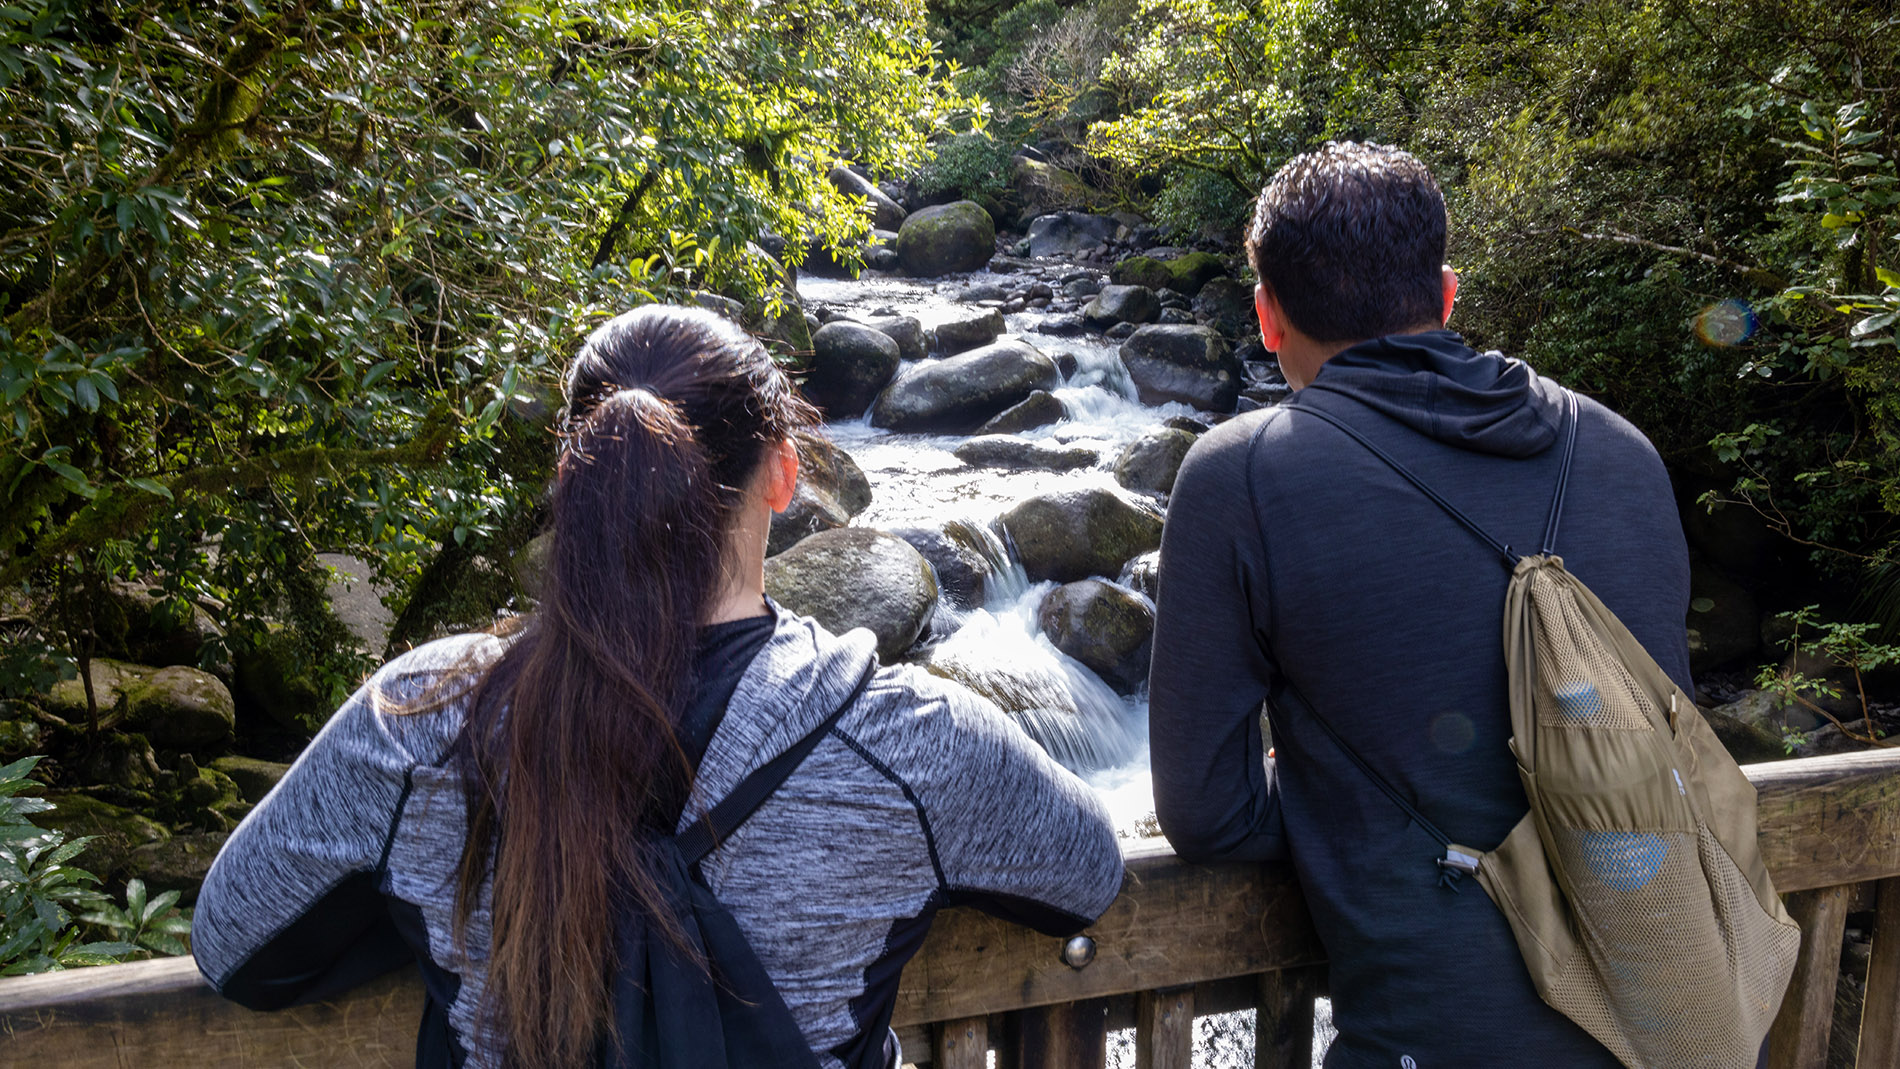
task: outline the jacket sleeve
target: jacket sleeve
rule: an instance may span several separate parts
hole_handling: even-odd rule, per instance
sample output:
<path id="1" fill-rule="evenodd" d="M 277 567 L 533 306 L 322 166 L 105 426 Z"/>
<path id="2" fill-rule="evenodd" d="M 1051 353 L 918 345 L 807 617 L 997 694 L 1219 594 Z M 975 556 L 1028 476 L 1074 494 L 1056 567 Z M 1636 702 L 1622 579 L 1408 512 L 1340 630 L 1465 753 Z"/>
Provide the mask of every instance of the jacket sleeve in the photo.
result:
<path id="1" fill-rule="evenodd" d="M 397 932 L 380 885 L 383 860 L 403 804 L 413 760 L 373 707 L 372 692 L 390 673 L 387 669 L 357 692 L 326 724 L 284 777 L 234 831 L 214 861 L 197 901 L 191 935 L 199 971 L 221 994 L 253 1009 L 273 1009 L 328 997 L 411 960 L 411 952 Z"/>
<path id="2" fill-rule="evenodd" d="M 1189 860 L 1279 860 L 1287 855 L 1272 762 L 1264 757 L 1259 718 L 1274 679 L 1268 644 L 1266 554 L 1247 459 L 1256 437 L 1248 423 L 1232 423 L 1208 434 L 1190 451 L 1173 489 L 1161 550 L 1156 628 L 1152 652 L 1150 731 L 1153 782 L 1159 824 L 1178 854 Z"/>
<path id="3" fill-rule="evenodd" d="M 941 868 L 945 904 L 972 906 L 1054 936 L 1073 934 L 1099 918 L 1120 891 L 1124 870 L 1119 843 L 1106 809 L 1096 792 L 1054 761 L 994 704 L 957 684 L 943 682 L 941 699 L 953 730 L 933 772 L 917 783 Z"/>

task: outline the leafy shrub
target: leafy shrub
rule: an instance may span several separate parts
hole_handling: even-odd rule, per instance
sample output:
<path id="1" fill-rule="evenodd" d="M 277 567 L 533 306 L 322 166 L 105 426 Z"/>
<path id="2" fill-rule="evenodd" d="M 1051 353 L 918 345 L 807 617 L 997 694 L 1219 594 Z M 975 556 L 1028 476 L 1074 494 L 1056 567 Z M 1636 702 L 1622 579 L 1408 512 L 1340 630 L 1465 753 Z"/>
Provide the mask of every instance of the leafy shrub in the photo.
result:
<path id="1" fill-rule="evenodd" d="M 934 197 L 951 192 L 962 199 L 995 199 L 1005 190 L 1010 176 L 1011 150 L 982 132 L 971 132 L 953 136 L 935 147 L 935 154 L 921 169 L 918 179 L 919 191 L 926 197 Z"/>
<path id="2" fill-rule="evenodd" d="M 1192 168 L 1181 168 L 1170 175 L 1152 205 L 1151 214 L 1154 221 L 1171 233 L 1190 236 L 1221 234 L 1233 236 L 1239 233 L 1250 220 L 1254 197 L 1225 175 Z"/>
<path id="3" fill-rule="evenodd" d="M 23 793 L 38 784 L 28 778 L 40 757 L 27 757 L 0 768 L 0 975 L 18 975 L 120 961 L 141 953 L 139 945 L 115 940 L 84 942 L 73 911 L 110 906 L 107 897 L 95 889 L 97 877 L 69 863 L 91 842 L 89 836 L 68 841 L 64 833 L 40 829 L 25 818 L 53 808 L 49 802 Z"/>

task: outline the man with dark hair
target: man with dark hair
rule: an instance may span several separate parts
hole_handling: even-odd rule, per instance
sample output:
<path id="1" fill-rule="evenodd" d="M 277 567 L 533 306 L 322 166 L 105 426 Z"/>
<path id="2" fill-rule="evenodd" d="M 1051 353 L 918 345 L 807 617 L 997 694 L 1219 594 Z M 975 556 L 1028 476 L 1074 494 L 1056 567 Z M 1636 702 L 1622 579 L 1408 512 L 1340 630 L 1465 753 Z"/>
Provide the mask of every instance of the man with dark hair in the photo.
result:
<path id="1" fill-rule="evenodd" d="M 1178 853 L 1191 860 L 1291 860 L 1328 955 L 1337 1038 L 1328 1067 L 1617 1067 L 1617 1059 L 1537 996 L 1504 917 L 1473 880 L 1441 887 L 1438 846 L 1347 754 L 1347 745 L 1428 820 L 1465 845 L 1494 848 L 1528 810 L 1512 753 L 1500 620 L 1508 574 L 1496 554 L 1360 444 L 1313 414 L 1274 408 L 1241 416 L 1206 434 L 1190 453 L 1175 485 L 1162 550 L 1151 687 L 1154 784 L 1159 822 Z M 1326 411 L 1394 455 L 1478 524 L 1512 544 L 1534 548 L 1551 506 L 1566 421 L 1563 389 L 1517 360 L 1473 350 L 1446 325 L 1458 280 L 1443 263 L 1447 230 L 1443 198 L 1430 173 L 1408 153 L 1372 144 L 1334 143 L 1288 162 L 1261 195 L 1248 237 L 1261 329 L 1302 406 Z M 1579 396 L 1577 436 L 1557 551 L 1679 685 L 1691 687 L 1684 622 L 1689 594 L 1686 549 L 1668 477 L 1650 442 L 1614 412 Z M 1263 703 L 1275 753 L 1263 758 Z"/>

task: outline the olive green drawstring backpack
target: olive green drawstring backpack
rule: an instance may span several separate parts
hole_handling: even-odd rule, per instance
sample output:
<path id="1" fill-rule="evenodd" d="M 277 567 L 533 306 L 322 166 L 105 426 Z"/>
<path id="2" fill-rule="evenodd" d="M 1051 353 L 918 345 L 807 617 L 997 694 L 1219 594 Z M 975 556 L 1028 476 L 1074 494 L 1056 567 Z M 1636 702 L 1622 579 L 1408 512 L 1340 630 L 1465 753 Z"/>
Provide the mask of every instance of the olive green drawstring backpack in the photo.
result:
<path id="1" fill-rule="evenodd" d="M 1470 520 L 1379 447 L 1330 413 L 1294 403 L 1281 406 L 1321 418 L 1351 436 L 1499 553 L 1513 570 L 1502 616 L 1515 756 L 1531 809 L 1500 845 L 1489 853 L 1457 845 L 1422 816 L 1308 703 L 1316 721 L 1378 786 L 1447 851 L 1437 862 L 1447 883 L 1471 872 L 1508 920 L 1540 997 L 1588 1031 L 1631 1069 L 1753 1068 L 1796 961 L 1800 933 L 1775 892 L 1757 843 L 1755 791 L 1687 695 L 1669 679 L 1626 628 L 1552 553 L 1579 422 L 1575 398 L 1566 392 L 1568 431 L 1542 552 L 1521 557 Z"/>

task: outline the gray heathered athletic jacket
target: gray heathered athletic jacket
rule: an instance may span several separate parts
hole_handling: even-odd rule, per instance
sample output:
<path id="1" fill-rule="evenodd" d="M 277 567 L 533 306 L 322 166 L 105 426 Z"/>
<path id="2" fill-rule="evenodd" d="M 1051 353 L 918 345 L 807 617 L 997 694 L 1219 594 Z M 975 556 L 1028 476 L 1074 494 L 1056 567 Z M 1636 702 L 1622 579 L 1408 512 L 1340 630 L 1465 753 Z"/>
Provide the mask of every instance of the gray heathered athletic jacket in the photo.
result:
<path id="1" fill-rule="evenodd" d="M 935 909 L 967 903 L 1059 935 L 1080 929 L 1106 909 L 1120 888 L 1123 862 L 1108 817 L 1095 793 L 1054 762 L 994 706 L 960 686 L 902 665 L 884 669 L 785 784 L 703 866 L 704 879 L 737 920 L 822 1063 L 830 1068 L 862 1038 L 881 1044 L 902 966 L 919 947 Z M 476 1033 L 488 935 L 486 900 L 470 922 L 464 953 L 451 933 L 456 868 L 464 837 L 464 803 L 459 776 L 441 763 L 462 722 L 459 706 L 409 716 L 378 710 L 372 694 L 411 699 L 443 670 L 495 655 L 501 640 L 471 634 L 428 644 L 386 665 L 336 714 L 279 784 L 233 834 L 206 879 L 193 924 L 194 951 L 205 978 L 227 995 L 262 1009 L 320 998 L 413 958 L 420 964 L 445 1050 L 432 1050 L 426 1018 L 418 1064 L 498 1066 L 494 1041 Z M 742 677 L 701 764 L 682 828 L 750 772 L 790 746 L 846 698 L 876 654 L 865 630 L 835 637 L 810 620 L 781 611 L 774 633 Z"/>
<path id="2" fill-rule="evenodd" d="M 1457 841 L 1486 850 L 1498 844 L 1528 809 L 1512 753 L 1501 623 L 1508 572 L 1495 553 L 1359 444 L 1316 416 L 1275 409 L 1238 417 L 1207 434 L 1191 450 L 1175 484 L 1161 554 L 1150 724 L 1158 821 L 1178 852 L 1194 860 L 1291 860 L 1328 955 L 1337 1038 L 1326 1059 L 1329 1069 L 1439 1069 L 1510 1066 L 1616 1069 L 1616 1058 L 1538 998 L 1503 915 L 1470 879 L 1457 894 L 1438 886 L 1437 847 L 1312 720 L 1287 703 L 1270 708 L 1275 761 L 1262 761 L 1259 709 L 1288 680 L 1425 816 Z M 1500 354 L 1474 352 L 1449 330 L 1381 338 L 1338 353 L 1295 398 L 1349 422 L 1498 538 L 1530 552 L 1543 532 L 1557 476 L 1561 387 Z M 1589 398 L 1579 398 L 1580 425 L 1556 550 L 1676 682 L 1690 687 L 1685 627 L 1689 596 L 1687 551 L 1668 477 L 1653 447 L 1631 424 Z"/>

